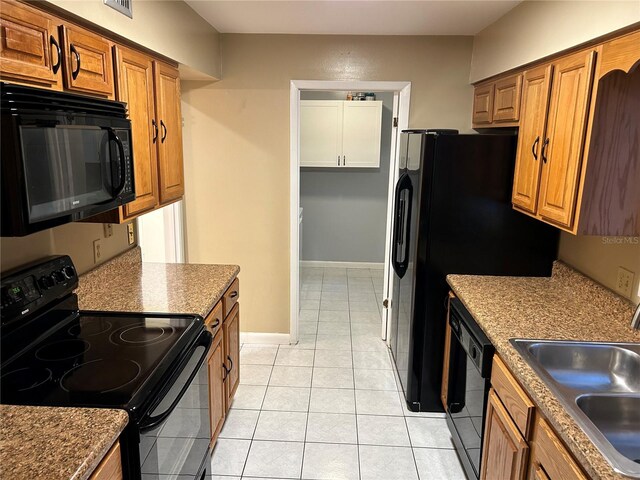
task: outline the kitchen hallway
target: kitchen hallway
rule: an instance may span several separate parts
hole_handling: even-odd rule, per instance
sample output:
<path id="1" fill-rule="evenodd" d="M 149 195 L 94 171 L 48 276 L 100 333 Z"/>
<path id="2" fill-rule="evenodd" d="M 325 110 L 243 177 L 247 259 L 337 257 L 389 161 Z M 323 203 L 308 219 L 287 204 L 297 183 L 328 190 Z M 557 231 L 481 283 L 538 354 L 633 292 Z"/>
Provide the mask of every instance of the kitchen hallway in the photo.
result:
<path id="1" fill-rule="evenodd" d="M 386 345 L 380 338 L 381 322 L 379 309 L 382 293 L 382 270 L 302 267 L 301 274 L 300 342 L 296 346 L 243 344 L 241 351 L 241 381 L 233 405 L 216 445 L 212 460 L 213 480 L 228 480 L 269 478 L 273 479 L 354 480 L 461 480 L 465 478 L 452 443 L 443 414 L 416 413 L 407 411 Z"/>

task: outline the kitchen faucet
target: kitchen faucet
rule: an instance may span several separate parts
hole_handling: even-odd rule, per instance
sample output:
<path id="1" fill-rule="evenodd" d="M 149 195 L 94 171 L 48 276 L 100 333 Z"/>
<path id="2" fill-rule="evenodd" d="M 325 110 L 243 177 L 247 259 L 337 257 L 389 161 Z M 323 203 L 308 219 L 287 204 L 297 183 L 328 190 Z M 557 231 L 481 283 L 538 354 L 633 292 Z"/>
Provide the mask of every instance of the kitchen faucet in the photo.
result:
<path id="1" fill-rule="evenodd" d="M 631 322 L 631 326 L 633 329 L 640 330 L 640 302 L 637 306 Z"/>

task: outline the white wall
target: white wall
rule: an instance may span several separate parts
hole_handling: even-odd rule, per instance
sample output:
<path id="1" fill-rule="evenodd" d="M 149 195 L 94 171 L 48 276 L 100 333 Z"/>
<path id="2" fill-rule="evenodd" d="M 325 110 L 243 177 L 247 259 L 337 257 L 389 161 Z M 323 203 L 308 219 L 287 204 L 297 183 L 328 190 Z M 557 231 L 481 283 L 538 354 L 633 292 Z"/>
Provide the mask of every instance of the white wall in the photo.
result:
<path id="1" fill-rule="evenodd" d="M 477 34 L 474 38 L 470 77 L 471 83 L 536 60 L 640 21 L 640 1 L 636 0 L 587 1 L 583 0 L 571 1 L 529 1 L 523 2 Z"/>
<path id="2" fill-rule="evenodd" d="M 380 167 L 368 169 L 300 168 L 300 201 L 304 211 L 304 222 L 302 260 L 384 263 L 387 208 L 393 108 L 393 92 L 376 92 L 376 100 L 383 100 Z M 304 100 L 345 100 L 346 92 L 326 92 L 303 91 L 300 98 Z"/>

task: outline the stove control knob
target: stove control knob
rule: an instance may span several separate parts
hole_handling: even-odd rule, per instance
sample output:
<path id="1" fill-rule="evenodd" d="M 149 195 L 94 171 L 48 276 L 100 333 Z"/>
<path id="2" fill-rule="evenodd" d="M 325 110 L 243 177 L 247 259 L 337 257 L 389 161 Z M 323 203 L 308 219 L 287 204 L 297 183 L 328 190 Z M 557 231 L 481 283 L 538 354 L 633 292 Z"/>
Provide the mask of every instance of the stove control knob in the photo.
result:
<path id="1" fill-rule="evenodd" d="M 41 289 L 43 290 L 47 290 L 53 286 L 54 286 L 54 281 L 52 277 L 53 276 L 43 276 L 38 280 L 38 284 Z"/>
<path id="2" fill-rule="evenodd" d="M 71 266 L 67 266 L 62 269 L 62 272 L 65 277 L 65 278 L 69 279 L 74 277 L 76 273 L 74 268 Z"/>
<path id="3" fill-rule="evenodd" d="M 51 274 L 51 278 L 53 279 L 54 284 L 64 282 L 65 278 L 65 277 L 62 271 L 55 271 Z"/>

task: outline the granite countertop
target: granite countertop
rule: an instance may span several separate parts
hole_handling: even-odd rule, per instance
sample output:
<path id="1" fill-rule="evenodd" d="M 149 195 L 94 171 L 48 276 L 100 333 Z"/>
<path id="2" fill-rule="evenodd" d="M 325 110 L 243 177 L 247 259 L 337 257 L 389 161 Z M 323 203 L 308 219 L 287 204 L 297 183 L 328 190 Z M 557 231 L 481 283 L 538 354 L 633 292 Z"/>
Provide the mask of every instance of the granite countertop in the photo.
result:
<path id="1" fill-rule="evenodd" d="M 561 262 L 555 262 L 552 278 L 457 275 L 448 275 L 447 280 L 452 289 L 473 316 L 492 342 L 498 353 L 587 472 L 592 478 L 609 479 L 620 479 L 624 477 L 616 473 L 585 434 L 561 405 L 557 398 L 508 341 L 512 338 L 550 339 L 619 342 L 640 342 L 640 332 L 629 328 L 634 306 L 627 300 L 594 282 Z"/>
<path id="2" fill-rule="evenodd" d="M 136 247 L 111 260 L 80 277 L 77 292 L 80 309 L 93 310 L 136 312 L 151 312 L 195 314 L 205 317 L 210 312 L 240 271 L 239 267 L 234 265 L 150 263 L 141 261 L 140 247 Z"/>
<path id="3" fill-rule="evenodd" d="M 128 416 L 124 410 L 79 408 L 41 407 L 0 405 L 0 477 L 5 479 L 20 480 L 83 480 L 89 477 L 117 439 L 127 424 Z"/>

